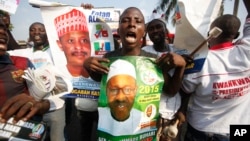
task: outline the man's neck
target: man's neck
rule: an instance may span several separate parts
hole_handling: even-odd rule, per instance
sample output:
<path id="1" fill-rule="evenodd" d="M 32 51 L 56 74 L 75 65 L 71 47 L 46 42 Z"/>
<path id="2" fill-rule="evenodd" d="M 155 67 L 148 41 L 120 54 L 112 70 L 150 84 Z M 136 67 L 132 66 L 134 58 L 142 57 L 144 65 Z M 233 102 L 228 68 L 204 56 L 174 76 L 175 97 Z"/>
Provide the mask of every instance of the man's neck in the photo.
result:
<path id="1" fill-rule="evenodd" d="M 167 44 L 164 42 L 159 44 L 154 44 L 153 46 L 155 50 L 155 51 L 159 52 L 163 52 L 170 51 L 169 46 L 169 44 Z"/>
<path id="2" fill-rule="evenodd" d="M 38 46 L 34 46 L 34 51 L 41 50 L 46 50 L 49 46 L 49 44 L 45 44 Z"/>
<path id="3" fill-rule="evenodd" d="M 139 56 L 141 52 L 141 48 L 136 47 L 134 48 L 122 48 L 121 53 L 123 56 Z"/>

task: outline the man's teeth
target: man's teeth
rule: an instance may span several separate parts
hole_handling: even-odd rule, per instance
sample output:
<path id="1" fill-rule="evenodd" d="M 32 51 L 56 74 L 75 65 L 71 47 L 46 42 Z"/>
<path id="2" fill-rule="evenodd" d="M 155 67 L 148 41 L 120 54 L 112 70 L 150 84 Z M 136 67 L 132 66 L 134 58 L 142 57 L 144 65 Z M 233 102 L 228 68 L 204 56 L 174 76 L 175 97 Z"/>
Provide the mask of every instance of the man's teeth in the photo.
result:
<path id="1" fill-rule="evenodd" d="M 124 105 L 120 105 L 117 107 L 122 108 L 124 107 Z"/>

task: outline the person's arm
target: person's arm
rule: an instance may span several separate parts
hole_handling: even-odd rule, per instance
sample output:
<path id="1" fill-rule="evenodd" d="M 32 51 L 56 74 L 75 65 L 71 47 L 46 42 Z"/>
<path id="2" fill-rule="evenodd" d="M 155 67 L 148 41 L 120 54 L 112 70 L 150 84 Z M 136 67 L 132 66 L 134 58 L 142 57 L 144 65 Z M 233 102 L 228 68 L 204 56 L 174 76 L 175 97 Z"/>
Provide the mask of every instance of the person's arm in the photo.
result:
<path id="1" fill-rule="evenodd" d="M 100 82 L 102 77 L 102 74 L 107 74 L 109 70 L 109 68 L 105 66 L 104 66 L 100 63 L 105 62 L 106 62 L 106 63 L 110 61 L 106 58 L 90 57 L 88 58 L 84 61 L 84 66 L 86 70 L 87 70 L 89 74 L 92 79 L 98 82 Z"/>
<path id="2" fill-rule="evenodd" d="M 177 120 L 179 121 L 178 126 L 180 126 L 184 123 L 186 122 L 186 114 L 188 106 L 189 101 L 191 94 L 189 94 L 185 93 L 181 88 L 179 92 L 179 93 L 181 97 L 181 105 L 179 109 L 178 110 L 175 115 L 175 119 L 173 121 L 175 122 Z"/>
<path id="3" fill-rule="evenodd" d="M 37 114 L 42 115 L 48 111 L 50 107 L 50 104 L 48 100 L 46 100 L 36 101 L 33 97 L 28 95 L 29 94 L 22 93 L 7 100 L 0 110 L 0 122 L 5 122 L 10 118 L 14 116 L 14 120 L 13 122 L 15 123 L 22 119 L 22 120 L 26 121 L 30 119 L 32 117 Z"/>
<path id="4" fill-rule="evenodd" d="M 167 94 L 170 95 L 175 95 L 179 90 L 181 86 L 181 84 L 183 77 L 186 64 L 186 63 L 183 57 L 182 56 L 175 53 L 168 53 L 166 54 L 165 54 L 156 60 L 156 63 L 162 68 L 164 79 L 163 91 Z M 175 69 L 174 73 L 171 77 L 168 72 L 173 68 Z"/>

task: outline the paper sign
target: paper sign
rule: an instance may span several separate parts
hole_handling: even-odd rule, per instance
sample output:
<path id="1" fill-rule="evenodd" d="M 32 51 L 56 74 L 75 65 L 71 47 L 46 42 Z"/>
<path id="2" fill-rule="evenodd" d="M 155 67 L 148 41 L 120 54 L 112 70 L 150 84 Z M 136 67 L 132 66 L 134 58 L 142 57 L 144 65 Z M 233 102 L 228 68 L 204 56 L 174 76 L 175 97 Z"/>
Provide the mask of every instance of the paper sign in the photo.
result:
<path id="1" fill-rule="evenodd" d="M 19 0 L 0 0 L 0 10 L 2 10 L 12 14 L 15 14 L 17 8 L 19 4 Z"/>

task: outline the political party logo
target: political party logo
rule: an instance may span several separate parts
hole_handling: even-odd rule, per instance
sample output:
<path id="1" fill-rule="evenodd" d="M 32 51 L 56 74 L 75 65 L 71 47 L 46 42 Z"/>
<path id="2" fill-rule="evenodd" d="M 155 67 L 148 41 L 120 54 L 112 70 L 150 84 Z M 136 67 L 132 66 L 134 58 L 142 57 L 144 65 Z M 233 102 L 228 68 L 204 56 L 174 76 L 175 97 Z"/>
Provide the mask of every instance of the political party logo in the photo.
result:
<path id="1" fill-rule="evenodd" d="M 108 37 L 109 36 L 108 32 L 108 28 L 107 30 L 103 25 L 99 24 L 97 24 L 96 27 L 96 31 L 94 35 L 95 35 L 96 39 L 104 37 Z"/>
<path id="2" fill-rule="evenodd" d="M 22 83 L 24 80 L 22 77 L 22 76 L 24 73 L 24 71 L 22 70 L 15 70 L 17 71 L 12 71 L 11 74 L 14 81 L 18 83 Z"/>
<path id="3" fill-rule="evenodd" d="M 35 126 L 34 127 L 32 130 L 32 133 L 29 134 L 29 137 L 33 139 L 40 139 L 41 138 L 43 133 L 44 133 L 45 129 L 45 126 L 42 124 L 38 124 Z"/>
<path id="4" fill-rule="evenodd" d="M 158 77 L 155 71 L 151 70 L 146 70 L 142 72 L 141 73 L 141 78 L 144 83 L 148 85 L 153 85 L 157 83 Z"/>
<path id="5" fill-rule="evenodd" d="M 103 55 L 107 52 L 111 51 L 111 43 L 108 41 L 97 41 L 99 42 L 94 42 L 94 45 L 95 55 Z"/>

